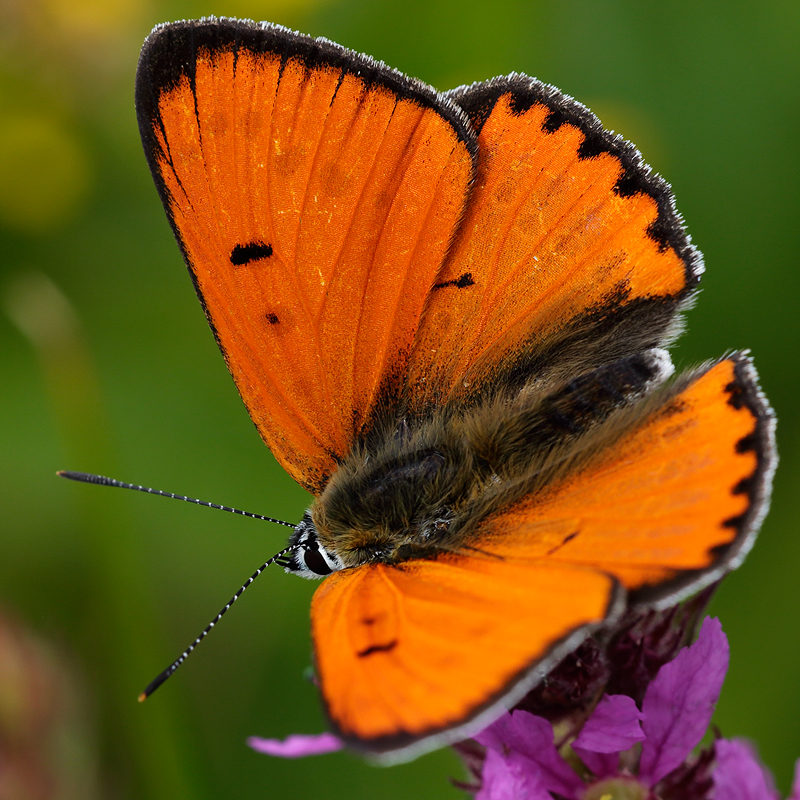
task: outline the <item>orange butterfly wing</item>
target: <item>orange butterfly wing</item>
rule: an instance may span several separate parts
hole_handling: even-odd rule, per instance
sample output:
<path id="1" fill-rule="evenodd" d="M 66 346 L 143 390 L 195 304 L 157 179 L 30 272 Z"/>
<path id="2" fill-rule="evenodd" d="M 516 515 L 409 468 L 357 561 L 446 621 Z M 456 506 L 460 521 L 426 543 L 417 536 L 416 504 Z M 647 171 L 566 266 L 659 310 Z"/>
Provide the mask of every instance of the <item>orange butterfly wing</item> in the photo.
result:
<path id="1" fill-rule="evenodd" d="M 279 27 L 220 19 L 157 28 L 144 45 L 137 75 L 137 108 L 145 150 L 164 204 L 212 328 L 241 395 L 263 439 L 289 473 L 306 488 L 318 492 L 388 390 L 402 381 L 423 305 L 461 215 L 473 172 L 474 140 L 463 112 L 426 86 L 324 40 L 314 40 Z"/>
<path id="2" fill-rule="evenodd" d="M 435 560 L 411 560 L 396 566 L 377 564 L 339 572 L 326 579 L 315 594 L 312 606 L 312 623 L 318 676 L 327 711 L 337 733 L 353 745 L 375 752 L 394 751 L 393 759 L 405 759 L 431 747 L 423 739 L 451 729 L 446 741 L 464 738 L 463 723 L 487 712 L 491 717 L 494 704 L 507 699 L 510 685 L 516 685 L 518 698 L 532 681 L 531 666 L 547 655 L 544 671 L 573 649 L 614 607 L 615 581 L 598 571 L 545 563 L 447 555 Z"/>
<path id="3" fill-rule="evenodd" d="M 739 563 L 749 549 L 764 513 L 775 460 L 773 415 L 756 383 L 755 372 L 748 358 L 738 354 L 709 368 L 676 396 L 665 400 L 630 434 L 602 452 L 586 467 L 536 496 L 530 496 L 488 523 L 500 540 L 497 546 L 488 541 L 483 546 L 497 555 L 510 558 L 546 556 L 552 563 L 591 566 L 615 575 L 636 601 L 675 603 L 686 587 L 696 591 Z"/>
<path id="4" fill-rule="evenodd" d="M 616 581 L 637 601 L 671 603 L 715 579 L 745 555 L 764 511 L 774 458 L 772 414 L 757 387 L 750 361 L 737 355 L 708 369 L 682 388 L 643 402 L 648 412 L 612 446 L 604 448 L 575 473 L 483 521 L 474 541 L 481 551 L 469 556 L 447 554 L 433 561 L 408 561 L 397 566 L 371 565 L 336 573 L 324 582 L 313 599 L 312 620 L 320 687 L 333 727 L 349 742 L 375 752 L 390 750 L 394 759 L 473 733 L 487 718 L 481 714 L 499 702 L 512 703 L 586 632 L 613 611 Z"/>
<path id="5" fill-rule="evenodd" d="M 410 408 L 420 413 L 446 400 L 465 399 L 492 384 L 537 379 L 559 381 L 665 342 L 676 332 L 675 315 L 692 295 L 702 270 L 700 255 L 690 246 L 666 183 L 650 173 L 633 146 L 606 131 L 589 111 L 554 88 L 524 76 L 509 76 L 447 94 L 468 112 L 479 139 L 478 173 L 459 235 L 430 296 L 411 361 L 407 395 Z"/>

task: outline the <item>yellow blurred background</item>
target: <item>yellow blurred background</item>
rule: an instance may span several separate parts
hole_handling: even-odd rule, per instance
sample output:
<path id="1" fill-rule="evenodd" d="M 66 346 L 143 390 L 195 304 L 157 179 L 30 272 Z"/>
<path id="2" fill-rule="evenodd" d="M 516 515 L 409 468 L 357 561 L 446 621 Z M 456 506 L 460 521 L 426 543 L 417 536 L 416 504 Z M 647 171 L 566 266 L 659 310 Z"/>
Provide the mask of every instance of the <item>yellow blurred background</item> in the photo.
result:
<path id="1" fill-rule="evenodd" d="M 443 751 L 398 768 L 376 769 L 345 753 L 296 762 L 273 760 L 246 748 L 245 737 L 320 731 L 323 724 L 314 689 L 303 677 L 310 658 L 307 615 L 313 585 L 269 570 L 170 684 L 143 706 L 134 701 L 144 685 L 185 647 L 248 575 L 283 543 L 281 529 L 158 499 L 58 481 L 53 473 L 64 468 L 96 472 L 297 521 L 308 499 L 277 466 L 247 417 L 203 318 L 141 153 L 133 105 L 133 80 L 140 44 L 155 23 L 212 14 L 268 19 L 366 52 L 441 89 L 515 70 L 538 76 L 588 104 L 606 124 L 634 141 L 673 186 L 691 234 L 707 259 L 702 293 L 673 356 L 684 367 L 734 348 L 751 347 L 766 391 L 778 413 L 781 458 L 772 511 L 746 565 L 725 581 L 712 606 L 731 639 L 732 664 L 715 720 L 725 736 L 751 736 L 785 792 L 800 745 L 800 534 L 798 404 L 800 145 L 800 4 L 788 0 L 643 3 L 626 0 L 385 0 L 1 0 L 0 10 L 0 538 L 0 800 L 51 798 L 166 800 L 248 797 L 459 797 L 446 776 L 461 774 L 453 755 Z"/>

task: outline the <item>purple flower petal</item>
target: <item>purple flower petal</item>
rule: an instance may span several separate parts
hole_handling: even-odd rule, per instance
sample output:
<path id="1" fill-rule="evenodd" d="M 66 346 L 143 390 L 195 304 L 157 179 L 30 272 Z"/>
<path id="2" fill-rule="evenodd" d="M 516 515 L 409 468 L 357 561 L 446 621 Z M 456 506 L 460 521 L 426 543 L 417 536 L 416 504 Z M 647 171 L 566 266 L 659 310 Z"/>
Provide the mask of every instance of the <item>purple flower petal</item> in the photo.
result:
<path id="1" fill-rule="evenodd" d="M 791 793 L 788 800 L 800 800 L 800 759 L 796 760 L 794 776 Z"/>
<path id="2" fill-rule="evenodd" d="M 488 749 L 482 772 L 482 787 L 476 796 L 476 800 L 519 800 L 524 797 L 528 800 L 552 800 L 552 796 L 541 784 L 536 766 L 523 756 L 512 752 L 507 758 L 496 750 Z"/>
<path id="3" fill-rule="evenodd" d="M 620 753 L 597 753 L 589 751 L 582 751 L 578 749 L 576 751 L 584 763 L 598 779 L 616 775 L 619 771 Z"/>
<path id="4" fill-rule="evenodd" d="M 633 699 L 624 695 L 606 695 L 601 700 L 592 714 L 583 727 L 573 746 L 596 753 L 617 753 L 627 750 L 636 743 L 645 739 L 640 722 L 645 716 L 637 707 Z"/>
<path id="5" fill-rule="evenodd" d="M 549 721 L 522 710 L 517 710 L 512 713 L 504 715 L 475 737 L 478 742 L 490 749 L 507 756 L 514 753 L 524 756 L 526 761 L 532 762 L 528 767 L 537 775 L 542 787 L 546 790 L 558 793 L 566 797 L 577 797 L 583 786 L 582 781 L 557 752 L 553 740 L 553 730 Z"/>
<path id="6" fill-rule="evenodd" d="M 333 752 L 340 750 L 344 747 L 344 743 L 337 737 L 330 733 L 325 732 L 317 735 L 309 735 L 297 734 L 291 735 L 284 740 L 255 737 L 248 738 L 247 743 L 251 748 L 261 753 L 284 758 L 296 758 Z"/>
<path id="7" fill-rule="evenodd" d="M 638 709 L 633 699 L 624 695 L 606 695 L 600 701 L 573 744 L 573 749 L 598 778 L 617 773 L 619 761 L 619 753 L 626 750 L 645 738 L 640 722 L 644 717 L 643 713 Z"/>
<path id="8" fill-rule="evenodd" d="M 511 725 L 511 713 L 504 713 L 501 717 L 482 731 L 473 737 L 477 741 L 486 748 L 502 753 L 508 750 L 510 746 L 506 744 L 507 740 L 515 735 Z"/>
<path id="9" fill-rule="evenodd" d="M 643 744 L 640 765 L 640 777 L 654 785 L 683 762 L 695 745 L 700 741 L 708 726 L 725 677 L 729 660 L 728 642 L 718 619 L 705 617 L 696 643 L 680 651 L 674 660 L 664 665 L 648 688 L 641 706 L 645 716 L 643 727 L 646 738 Z"/>
<path id="10" fill-rule="evenodd" d="M 715 791 L 715 800 L 778 800 L 772 777 L 760 762 L 754 750 L 746 741 L 720 739 L 715 744 L 717 763 L 713 776 Z"/>
<path id="11" fill-rule="evenodd" d="M 481 776 L 482 787 L 476 796 L 476 800 L 514 800 L 515 797 L 522 796 L 522 786 L 520 786 L 519 776 L 509 768 L 505 758 L 497 750 L 487 749 L 486 759 L 483 765 Z"/>

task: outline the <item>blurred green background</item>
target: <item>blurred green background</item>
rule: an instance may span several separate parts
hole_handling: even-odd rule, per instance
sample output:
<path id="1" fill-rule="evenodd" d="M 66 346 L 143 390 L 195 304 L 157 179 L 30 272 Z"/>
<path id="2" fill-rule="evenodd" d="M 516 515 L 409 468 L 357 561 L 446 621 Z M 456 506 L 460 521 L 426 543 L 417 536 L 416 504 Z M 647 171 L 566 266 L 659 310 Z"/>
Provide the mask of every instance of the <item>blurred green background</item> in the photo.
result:
<path id="1" fill-rule="evenodd" d="M 794 0 L 642 3 L 631 0 L 549 2 L 449 0 L 202 0 L 4 0 L 0 6 L 0 457 L 0 714 L 5 752 L 22 777 L 16 790 L 0 777 L 0 798 L 159 799 L 259 797 L 459 797 L 446 779 L 460 768 L 447 751 L 392 769 L 376 769 L 345 753 L 292 763 L 258 755 L 244 745 L 246 737 L 320 731 L 323 721 L 313 687 L 302 676 L 309 661 L 308 602 L 315 585 L 269 570 L 178 675 L 144 706 L 134 702 L 138 693 L 199 631 L 246 577 L 284 542 L 282 529 L 165 500 L 59 481 L 53 473 L 62 468 L 97 472 L 297 521 L 308 499 L 277 466 L 253 429 L 213 342 L 156 195 L 140 147 L 132 100 L 138 47 L 154 23 L 211 14 L 267 19 L 365 51 L 442 89 L 518 70 L 555 84 L 593 108 L 604 122 L 638 144 L 649 162 L 671 182 L 691 233 L 707 260 L 702 295 L 673 354 L 685 366 L 735 348 L 752 347 L 765 389 L 777 411 L 781 457 L 771 515 L 747 564 L 725 582 L 713 604 L 732 642 L 732 664 L 715 720 L 725 735 L 751 736 L 785 792 L 800 748 L 800 535 L 797 347 L 799 342 L 800 5 Z"/>

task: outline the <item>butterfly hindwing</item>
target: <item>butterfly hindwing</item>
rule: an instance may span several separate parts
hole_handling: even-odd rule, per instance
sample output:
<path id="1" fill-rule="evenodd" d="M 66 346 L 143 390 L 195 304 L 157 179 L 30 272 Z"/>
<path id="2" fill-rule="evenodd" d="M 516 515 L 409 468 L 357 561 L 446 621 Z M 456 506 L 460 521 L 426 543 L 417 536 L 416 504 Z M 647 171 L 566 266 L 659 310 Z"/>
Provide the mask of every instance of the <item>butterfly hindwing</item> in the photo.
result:
<path id="1" fill-rule="evenodd" d="M 513 702 L 566 652 L 562 649 L 614 614 L 621 591 L 632 601 L 650 604 L 672 603 L 718 578 L 745 556 L 764 512 L 774 460 L 773 416 L 758 388 L 749 359 L 736 355 L 658 389 L 606 421 L 563 451 L 563 470 L 553 469 L 550 482 L 479 520 L 461 553 L 444 553 L 433 559 L 364 566 L 334 574 L 320 586 L 311 609 L 319 684 L 333 727 L 348 741 L 373 752 L 392 751 L 391 759 L 404 747 L 428 749 L 432 742 L 449 741 L 471 734 L 496 702 Z"/>
<path id="2" fill-rule="evenodd" d="M 478 173 L 460 232 L 429 299 L 412 358 L 408 388 L 408 406 L 419 413 L 444 401 L 469 399 L 494 385 L 564 379 L 668 341 L 677 331 L 676 315 L 692 296 L 702 270 L 700 255 L 690 244 L 674 206 L 669 186 L 652 174 L 632 145 L 606 131 L 590 111 L 554 88 L 524 76 L 512 76 L 456 90 L 448 95 L 466 111 L 479 137 Z"/>
<path id="3" fill-rule="evenodd" d="M 593 431 L 577 453 L 564 455 L 559 478 L 485 521 L 485 528 L 494 532 L 480 545 L 496 555 L 509 558 L 547 558 L 555 563 L 594 568 L 615 576 L 637 602 L 669 603 L 711 582 L 738 564 L 750 548 L 765 510 L 775 461 L 773 414 L 758 387 L 751 361 L 740 353 L 675 381 Z"/>
<path id="4" fill-rule="evenodd" d="M 144 45 L 137 75 L 137 109 L 145 150 L 159 191 L 211 325 L 241 395 L 261 435 L 288 472 L 306 488 L 318 492 L 381 399 L 401 383 L 423 305 L 461 216 L 473 170 L 475 140 L 463 111 L 427 86 L 329 42 L 295 34 L 279 26 L 207 19 L 157 28 Z"/>
<path id="5" fill-rule="evenodd" d="M 435 560 L 413 560 L 394 566 L 376 564 L 336 573 L 323 583 L 312 600 L 312 621 L 318 677 L 327 712 L 337 733 L 354 746 L 376 753 L 390 752 L 389 760 L 402 760 L 431 747 L 430 739 L 454 741 L 465 736 L 464 726 L 480 725 L 479 716 L 507 697 L 511 685 L 523 692 L 533 664 L 547 657 L 542 669 L 555 664 L 595 626 L 616 609 L 617 589 L 612 577 L 590 570 L 493 558 L 448 555 Z"/>

